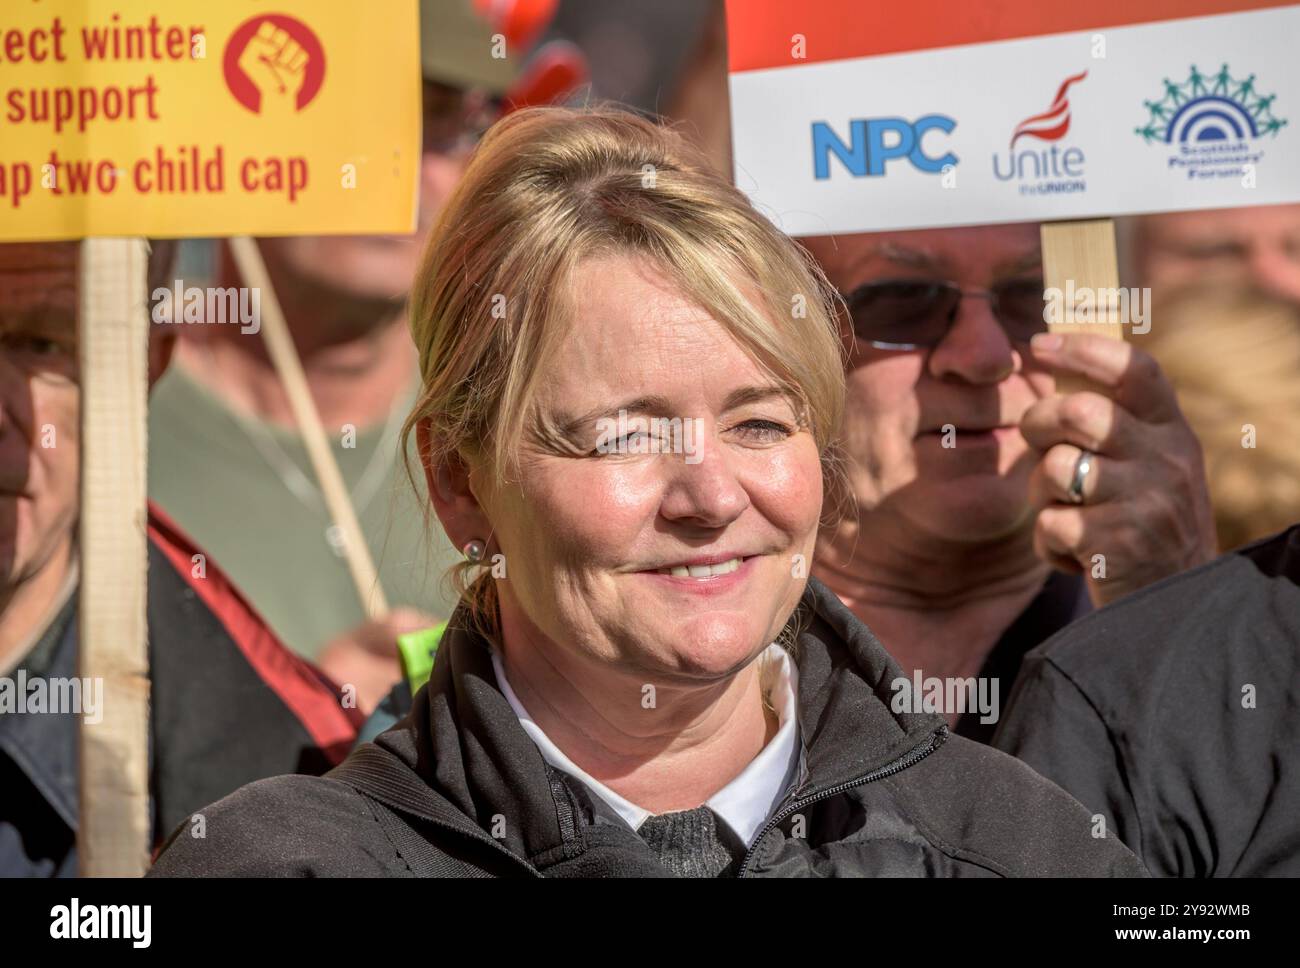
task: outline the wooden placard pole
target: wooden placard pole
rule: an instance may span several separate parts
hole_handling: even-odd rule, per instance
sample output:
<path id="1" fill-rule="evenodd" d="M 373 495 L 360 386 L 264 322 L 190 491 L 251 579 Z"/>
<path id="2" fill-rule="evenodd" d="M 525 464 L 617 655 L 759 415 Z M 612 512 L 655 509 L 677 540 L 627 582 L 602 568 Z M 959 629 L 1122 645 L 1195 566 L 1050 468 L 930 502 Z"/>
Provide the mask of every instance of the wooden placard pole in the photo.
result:
<path id="1" fill-rule="evenodd" d="M 363 608 L 368 618 L 376 618 L 387 612 L 388 605 L 366 542 L 310 392 L 300 360 L 257 243 L 249 236 L 236 236 L 229 240 L 234 260 L 245 285 L 259 290 L 262 310 L 261 331 L 273 363 L 283 383 L 332 520 L 342 533 L 344 556 Z"/>
<path id="2" fill-rule="evenodd" d="M 83 684 L 103 682 L 99 722 L 83 717 L 79 732 L 79 786 L 78 861 L 82 876 L 141 876 L 148 866 L 151 830 L 148 763 L 149 681 L 146 618 L 147 545 L 146 464 L 147 453 L 148 313 L 146 303 L 147 245 L 140 239 L 93 238 L 81 242 L 78 289 L 79 354 L 81 379 L 80 501 L 79 674 Z"/>
<path id="3" fill-rule="evenodd" d="M 1048 222 L 1041 224 L 1040 231 L 1045 287 L 1058 289 L 1063 293 L 1090 290 L 1094 293 L 1113 292 L 1119 287 L 1119 278 L 1114 223 L 1111 218 L 1081 221 Z M 1081 332 L 1123 339 L 1122 323 L 1113 305 L 1102 306 L 1098 304 L 1096 312 L 1110 319 L 1096 322 L 1078 322 L 1067 316 L 1065 322 L 1051 326 L 1054 332 Z M 1074 308 L 1066 301 L 1067 314 Z"/>
<path id="4" fill-rule="evenodd" d="M 1064 320 L 1049 324 L 1050 331 L 1065 333 L 1085 333 L 1123 340 L 1123 320 L 1119 319 L 1115 306 L 1108 301 L 1103 305 L 1097 301 L 1098 294 L 1111 294 L 1118 290 L 1119 280 L 1114 221 L 1107 219 L 1042 223 L 1040 233 L 1045 289 L 1056 289 L 1063 294 L 1091 292 L 1095 314 L 1101 317 L 1101 321 L 1079 322 L 1074 319 L 1075 304 L 1067 298 L 1064 305 Z M 1085 381 L 1058 377 L 1058 391 L 1065 392 L 1083 388 Z"/>

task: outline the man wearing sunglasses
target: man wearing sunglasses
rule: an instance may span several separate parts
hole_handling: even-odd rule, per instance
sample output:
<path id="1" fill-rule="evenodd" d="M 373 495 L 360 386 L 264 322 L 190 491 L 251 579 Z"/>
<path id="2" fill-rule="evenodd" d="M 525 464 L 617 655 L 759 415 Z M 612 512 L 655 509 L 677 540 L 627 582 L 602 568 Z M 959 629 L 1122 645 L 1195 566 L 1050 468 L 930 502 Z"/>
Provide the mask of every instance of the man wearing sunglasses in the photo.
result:
<path id="1" fill-rule="evenodd" d="M 1046 334 L 1038 225 L 1022 224 L 804 239 L 804 243 L 845 298 L 849 402 L 843 430 L 857 512 L 821 539 L 813 572 L 877 633 L 906 671 L 953 682 L 974 677 L 997 686 L 991 696 L 1007 699 L 1023 654 L 1076 617 L 1158 579 L 1211 559 L 1216 549 L 1199 443 L 1179 412 L 1172 389 L 1152 359 L 1124 342 L 1079 334 Z M 958 732 L 987 742 L 996 726 L 998 709 L 983 717 L 944 708 Z M 1057 376 L 1086 377 L 1092 388 L 1057 394 Z"/>

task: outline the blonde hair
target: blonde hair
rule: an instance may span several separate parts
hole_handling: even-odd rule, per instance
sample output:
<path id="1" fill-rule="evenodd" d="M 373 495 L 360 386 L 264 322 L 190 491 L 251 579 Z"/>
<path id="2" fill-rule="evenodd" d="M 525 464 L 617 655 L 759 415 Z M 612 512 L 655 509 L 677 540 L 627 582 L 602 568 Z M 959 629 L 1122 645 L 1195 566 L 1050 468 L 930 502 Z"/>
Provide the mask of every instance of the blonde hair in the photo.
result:
<path id="1" fill-rule="evenodd" d="M 1155 357 L 1176 389 L 1180 406 L 1203 447 L 1220 548 L 1225 551 L 1280 530 L 1300 520 L 1300 380 L 1300 307 L 1250 289 L 1205 286 L 1176 291 L 1158 305 L 1150 334 L 1133 341 Z M 1253 446 L 1245 446 L 1253 429 Z"/>
<path id="2" fill-rule="evenodd" d="M 430 422 L 430 446 L 419 458 L 429 468 L 456 454 L 483 457 L 503 481 L 515 463 L 525 432 L 536 417 L 532 402 L 574 313 L 573 273 L 583 259 L 625 253 L 647 257 L 686 294 L 711 314 L 799 405 L 822 456 L 829 505 L 838 507 L 843 489 L 834 443 L 844 403 L 842 351 L 837 332 L 833 290 L 808 256 L 753 208 L 743 194 L 711 169 L 707 161 L 674 131 L 619 109 L 546 107 L 519 111 L 498 122 L 486 135 L 437 222 L 412 289 L 410 321 L 422 375 L 422 392 L 403 429 L 403 441 L 420 422 Z M 495 622 L 495 584 L 487 574 L 469 580 L 472 565 L 461 564 L 451 579 L 481 627 L 491 630 Z"/>

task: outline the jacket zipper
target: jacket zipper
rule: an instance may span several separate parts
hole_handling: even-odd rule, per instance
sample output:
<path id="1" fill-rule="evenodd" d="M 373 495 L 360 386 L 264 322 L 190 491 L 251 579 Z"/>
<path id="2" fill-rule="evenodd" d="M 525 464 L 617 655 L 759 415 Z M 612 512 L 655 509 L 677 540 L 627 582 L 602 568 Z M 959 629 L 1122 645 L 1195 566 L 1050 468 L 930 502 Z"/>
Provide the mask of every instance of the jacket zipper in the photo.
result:
<path id="1" fill-rule="evenodd" d="M 894 775 L 922 760 L 941 746 L 947 737 L 950 728 L 944 723 L 922 743 L 892 762 L 851 781 L 842 783 L 802 799 L 794 801 L 768 821 L 747 852 L 737 873 L 737 877 L 744 877 L 749 865 L 759 846 L 768 833 L 788 817 L 812 804 L 861 785 Z"/>

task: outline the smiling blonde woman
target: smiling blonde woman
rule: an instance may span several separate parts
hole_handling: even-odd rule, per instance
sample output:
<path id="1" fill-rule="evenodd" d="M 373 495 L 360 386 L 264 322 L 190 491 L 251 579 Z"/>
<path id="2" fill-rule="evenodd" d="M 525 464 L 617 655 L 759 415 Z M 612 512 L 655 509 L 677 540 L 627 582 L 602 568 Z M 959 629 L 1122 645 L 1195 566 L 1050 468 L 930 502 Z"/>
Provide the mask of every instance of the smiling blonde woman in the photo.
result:
<path id="1" fill-rule="evenodd" d="M 898 709 L 890 684 L 902 675 L 873 635 L 806 573 L 824 506 L 836 506 L 834 442 L 843 401 L 843 367 L 836 317 L 822 281 L 797 248 L 667 129 L 616 110 L 533 109 L 510 116 L 489 132 L 435 231 L 413 292 L 411 318 L 425 389 L 410 419 L 435 515 L 467 558 L 457 577 L 462 599 L 411 714 L 324 779 L 285 777 L 247 787 L 207 810 L 207 838 L 175 835 L 155 874 L 567 876 L 743 876 L 1141 874 L 1141 866 L 1117 841 L 1094 838 L 1086 810 L 1013 759 L 949 735 L 942 716 Z M 688 419 L 695 430 L 690 454 L 677 430 Z M 609 427 L 634 428 L 611 441 Z"/>

